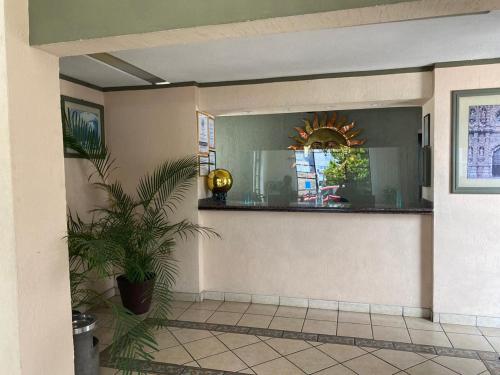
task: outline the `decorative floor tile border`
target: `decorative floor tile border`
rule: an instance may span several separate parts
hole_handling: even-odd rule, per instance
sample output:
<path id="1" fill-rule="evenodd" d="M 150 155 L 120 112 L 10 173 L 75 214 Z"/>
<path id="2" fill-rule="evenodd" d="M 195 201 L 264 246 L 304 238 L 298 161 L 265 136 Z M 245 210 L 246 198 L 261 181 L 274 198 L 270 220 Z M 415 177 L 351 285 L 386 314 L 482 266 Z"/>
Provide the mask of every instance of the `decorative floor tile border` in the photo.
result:
<path id="1" fill-rule="evenodd" d="M 267 337 L 303 340 L 311 342 L 326 343 L 395 350 L 462 358 L 481 360 L 492 375 L 500 375 L 500 359 L 498 353 L 472 350 L 459 349 L 444 347 L 388 341 L 352 337 L 309 333 L 270 329 L 197 322 L 174 320 L 162 322 L 163 326 L 171 327 L 244 334 Z M 138 360 L 135 369 L 163 375 L 183 375 L 187 374 L 200 375 L 226 375 L 238 373 L 216 370 L 202 369 L 156 362 L 151 362 Z M 101 367 L 115 367 L 109 361 L 109 348 L 101 352 Z"/>

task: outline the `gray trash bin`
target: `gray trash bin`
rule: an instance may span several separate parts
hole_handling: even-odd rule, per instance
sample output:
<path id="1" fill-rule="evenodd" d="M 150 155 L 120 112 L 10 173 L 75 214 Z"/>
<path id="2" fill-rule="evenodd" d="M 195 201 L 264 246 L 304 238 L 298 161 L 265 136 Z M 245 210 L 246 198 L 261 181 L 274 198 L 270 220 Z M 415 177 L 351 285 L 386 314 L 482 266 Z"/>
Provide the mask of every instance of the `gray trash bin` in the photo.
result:
<path id="1" fill-rule="evenodd" d="M 94 316 L 87 314 L 73 313 L 72 317 L 73 325 L 74 358 L 75 375 L 99 375 L 99 356 L 98 339 L 93 336 L 93 331 L 96 326 L 96 320 Z"/>

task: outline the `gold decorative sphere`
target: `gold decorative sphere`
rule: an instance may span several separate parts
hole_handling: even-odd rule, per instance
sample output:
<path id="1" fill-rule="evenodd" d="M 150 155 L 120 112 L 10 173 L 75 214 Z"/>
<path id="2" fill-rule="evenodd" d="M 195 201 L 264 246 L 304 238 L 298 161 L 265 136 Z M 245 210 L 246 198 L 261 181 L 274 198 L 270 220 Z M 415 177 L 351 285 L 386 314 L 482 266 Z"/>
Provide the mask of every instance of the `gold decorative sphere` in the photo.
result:
<path id="1" fill-rule="evenodd" d="M 228 170 L 222 169 L 215 169 L 209 173 L 207 180 L 209 190 L 215 194 L 222 193 L 227 193 L 231 189 L 233 182 L 232 176 Z"/>

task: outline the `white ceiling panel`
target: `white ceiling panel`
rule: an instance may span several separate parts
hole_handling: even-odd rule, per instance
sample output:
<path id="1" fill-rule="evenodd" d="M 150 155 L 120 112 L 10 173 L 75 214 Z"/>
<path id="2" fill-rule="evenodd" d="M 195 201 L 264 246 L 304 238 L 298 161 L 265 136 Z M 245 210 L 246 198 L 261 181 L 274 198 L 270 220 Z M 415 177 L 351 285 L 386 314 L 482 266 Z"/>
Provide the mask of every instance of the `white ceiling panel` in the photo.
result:
<path id="1" fill-rule="evenodd" d="M 76 56 L 72 57 L 60 58 L 60 73 L 76 79 L 102 87 L 133 86 L 151 84 L 148 82 L 143 80 L 86 56 Z"/>

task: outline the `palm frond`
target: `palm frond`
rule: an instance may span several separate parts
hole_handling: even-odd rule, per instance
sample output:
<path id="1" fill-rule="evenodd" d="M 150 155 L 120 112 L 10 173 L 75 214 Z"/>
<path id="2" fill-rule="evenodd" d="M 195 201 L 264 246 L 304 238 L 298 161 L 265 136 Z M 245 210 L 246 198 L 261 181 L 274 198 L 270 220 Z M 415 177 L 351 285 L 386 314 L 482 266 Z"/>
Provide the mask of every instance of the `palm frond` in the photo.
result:
<path id="1" fill-rule="evenodd" d="M 137 193 L 145 210 L 149 208 L 152 202 L 157 210 L 166 207 L 171 210 L 175 209 L 177 204 L 182 200 L 189 189 L 193 185 L 193 181 L 197 174 L 197 161 L 195 157 L 191 156 L 172 161 L 166 161 L 154 170 L 152 174 L 147 174 L 141 179 L 137 188 Z"/>
<path id="2" fill-rule="evenodd" d="M 150 361 L 157 346 L 154 335 L 154 330 L 164 325 L 169 316 L 172 293 L 178 270 L 173 251 L 178 239 L 183 240 L 198 234 L 211 237 L 220 237 L 213 229 L 204 227 L 186 220 L 172 223 L 169 217 L 184 198 L 196 179 L 198 166 L 196 157 L 190 156 L 163 163 L 140 179 L 136 192 L 137 198 L 126 193 L 118 181 L 110 182 L 112 172 L 115 168 L 115 161 L 96 133 L 82 119 L 78 114 L 63 111 L 64 135 L 65 146 L 74 150 L 80 156 L 90 162 L 94 170 L 88 178 L 94 187 L 106 192 L 109 199 L 106 203 L 90 211 L 93 215 L 90 222 L 85 222 L 76 214 L 68 213 L 68 243 L 70 263 L 70 275 L 73 306 L 93 306 L 97 304 L 104 304 L 110 307 L 115 318 L 116 327 L 110 352 L 111 359 L 123 373 L 130 374 L 137 366 L 137 359 Z M 92 274 L 102 278 L 115 276 L 119 271 L 132 283 L 140 283 L 154 276 L 155 282 L 150 295 L 143 298 L 152 297 L 152 306 L 145 319 L 139 318 L 123 307 L 104 299 L 103 295 L 88 289 Z"/>

